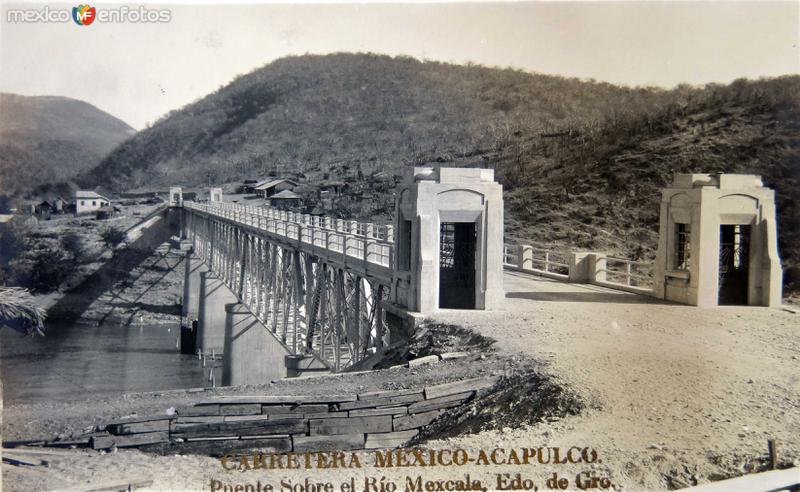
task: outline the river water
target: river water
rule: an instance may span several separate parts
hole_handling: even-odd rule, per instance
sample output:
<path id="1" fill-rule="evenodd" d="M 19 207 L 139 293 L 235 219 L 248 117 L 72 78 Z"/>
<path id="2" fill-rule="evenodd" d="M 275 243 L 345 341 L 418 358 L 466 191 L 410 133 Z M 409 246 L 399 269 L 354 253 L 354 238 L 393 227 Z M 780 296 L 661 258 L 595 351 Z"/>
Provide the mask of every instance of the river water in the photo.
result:
<path id="1" fill-rule="evenodd" d="M 0 328 L 0 374 L 2 378 L 4 404 L 78 400 L 91 396 L 111 396 L 123 393 L 199 387 L 204 385 L 204 371 L 196 356 L 181 355 L 177 347 L 180 331 L 179 325 L 153 324 L 130 325 L 106 324 L 100 326 L 79 324 L 47 324 L 45 337 L 26 337 L 8 328 Z"/>

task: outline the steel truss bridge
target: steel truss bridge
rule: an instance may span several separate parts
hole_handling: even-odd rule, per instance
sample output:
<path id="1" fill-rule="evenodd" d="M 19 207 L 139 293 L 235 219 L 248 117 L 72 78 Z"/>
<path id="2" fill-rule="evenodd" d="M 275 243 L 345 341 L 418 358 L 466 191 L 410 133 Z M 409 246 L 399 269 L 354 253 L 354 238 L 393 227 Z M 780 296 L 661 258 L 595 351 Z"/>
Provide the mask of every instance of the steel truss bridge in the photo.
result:
<path id="1" fill-rule="evenodd" d="M 388 342 L 388 330 L 382 301 L 388 299 L 393 278 L 394 240 L 392 227 L 299 214 L 274 209 L 219 202 L 206 204 L 183 202 L 185 233 L 193 245 L 194 251 L 292 355 L 313 355 L 333 371 L 340 371 L 381 350 Z"/>

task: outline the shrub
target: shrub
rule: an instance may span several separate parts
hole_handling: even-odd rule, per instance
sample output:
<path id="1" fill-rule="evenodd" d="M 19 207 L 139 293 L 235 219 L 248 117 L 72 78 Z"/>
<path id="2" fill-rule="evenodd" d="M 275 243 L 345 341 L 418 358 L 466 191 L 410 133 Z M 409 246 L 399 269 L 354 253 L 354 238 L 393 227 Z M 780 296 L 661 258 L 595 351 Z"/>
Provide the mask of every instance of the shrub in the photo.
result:
<path id="1" fill-rule="evenodd" d="M 61 246 L 75 261 L 81 261 L 85 253 L 85 247 L 82 239 L 80 235 L 74 232 L 71 232 L 62 237 L 60 241 Z"/>
<path id="2" fill-rule="evenodd" d="M 113 250 L 114 249 L 126 241 L 126 233 L 118 227 L 109 227 L 103 232 L 101 236 L 103 241 L 107 247 Z"/>

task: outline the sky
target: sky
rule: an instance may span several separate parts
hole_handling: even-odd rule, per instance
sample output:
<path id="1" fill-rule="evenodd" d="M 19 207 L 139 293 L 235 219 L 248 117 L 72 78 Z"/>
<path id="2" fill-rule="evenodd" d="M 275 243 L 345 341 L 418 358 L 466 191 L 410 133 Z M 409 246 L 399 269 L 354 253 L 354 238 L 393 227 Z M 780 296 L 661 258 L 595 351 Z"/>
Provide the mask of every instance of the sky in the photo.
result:
<path id="1" fill-rule="evenodd" d="M 471 2 L 346 4 L 327 1 L 322 4 L 251 3 L 234 5 L 176 3 L 172 4 L 107 2 L 95 5 L 97 11 L 119 9 L 123 5 L 169 11 L 169 23 L 100 22 L 82 26 L 72 21 L 43 23 L 11 22 L 7 15 L 11 9 L 70 10 L 75 4 L 28 2 L 11 4 L 3 0 L 0 24 L 0 91 L 28 95 L 58 95 L 84 100 L 140 129 L 159 117 L 207 95 L 237 77 L 281 57 L 306 53 L 371 52 L 462 64 L 467 62 L 637 86 L 671 87 L 680 83 L 699 84 L 800 73 L 800 2 L 723 1 L 705 2 Z"/>

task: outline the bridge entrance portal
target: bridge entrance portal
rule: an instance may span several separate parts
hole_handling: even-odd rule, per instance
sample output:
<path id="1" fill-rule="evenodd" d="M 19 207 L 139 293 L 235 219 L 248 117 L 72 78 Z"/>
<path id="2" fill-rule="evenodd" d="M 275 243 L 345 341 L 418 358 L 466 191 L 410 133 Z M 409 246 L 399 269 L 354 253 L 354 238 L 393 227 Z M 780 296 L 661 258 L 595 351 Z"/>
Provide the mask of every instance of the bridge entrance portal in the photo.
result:
<path id="1" fill-rule="evenodd" d="M 475 277 L 476 226 L 474 222 L 464 223 L 442 222 L 440 228 L 439 277 L 440 281 L 439 290 L 439 308 L 468 309 L 475 309 Z"/>
<path id="2" fill-rule="evenodd" d="M 399 231 L 394 258 L 394 274 L 391 298 L 393 305 L 422 314 L 429 314 L 441 308 L 491 310 L 502 309 L 505 296 L 503 286 L 503 194 L 501 185 L 495 182 L 493 170 L 474 168 L 437 168 L 417 167 L 410 169 L 405 181 L 398 189 L 395 230 Z"/>
<path id="3" fill-rule="evenodd" d="M 719 305 L 748 305 L 748 283 L 750 250 L 749 246 L 750 240 L 750 225 L 720 225 L 719 279 Z"/>
<path id="4" fill-rule="evenodd" d="M 732 174 L 677 174 L 671 187 L 662 190 L 660 218 L 659 244 L 655 267 L 654 293 L 656 297 L 681 303 L 706 307 L 721 305 L 755 305 L 776 307 L 781 305 L 782 291 L 782 272 L 778 249 L 774 191 L 763 186 L 760 176 Z"/>

